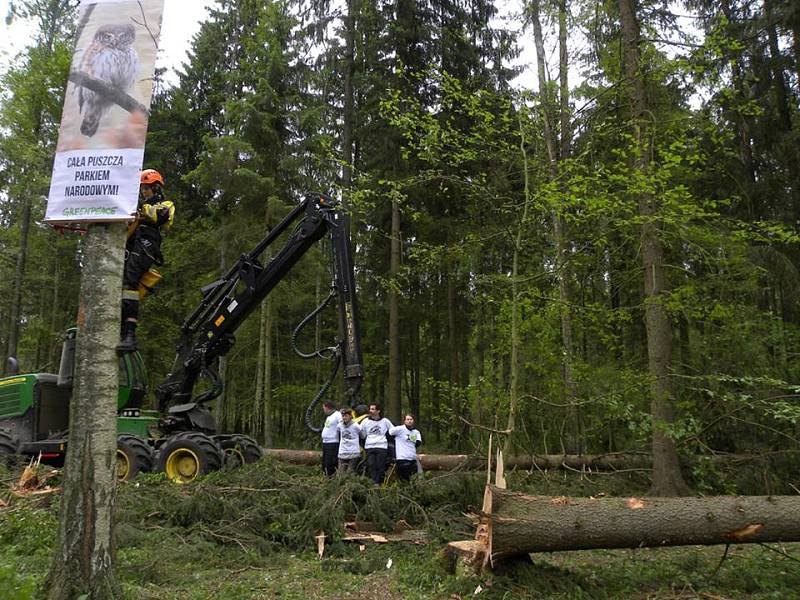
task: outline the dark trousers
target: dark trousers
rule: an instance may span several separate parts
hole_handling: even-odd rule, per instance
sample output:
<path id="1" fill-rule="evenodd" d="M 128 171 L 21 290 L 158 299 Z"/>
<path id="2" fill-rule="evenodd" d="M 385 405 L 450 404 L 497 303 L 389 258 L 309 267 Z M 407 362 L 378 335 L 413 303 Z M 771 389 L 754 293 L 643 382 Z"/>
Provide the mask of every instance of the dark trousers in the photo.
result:
<path id="1" fill-rule="evenodd" d="M 145 237 L 137 233 L 126 243 L 126 258 L 124 263 L 123 280 L 122 322 L 129 320 L 137 320 L 139 311 L 139 300 L 138 295 L 139 281 L 155 262 L 160 253 L 159 240 Z"/>
<path id="2" fill-rule="evenodd" d="M 357 468 L 358 462 L 361 458 L 360 456 L 353 458 L 338 458 L 338 463 L 337 474 L 342 475 L 348 472 L 352 472 L 355 473 Z"/>
<path id="3" fill-rule="evenodd" d="M 402 480 L 406 481 L 410 480 L 411 476 L 417 472 L 417 465 L 416 460 L 396 460 L 396 470 L 398 477 Z"/>
<path id="4" fill-rule="evenodd" d="M 339 442 L 334 443 L 322 443 L 322 465 L 323 471 L 327 476 L 332 477 L 336 472 L 338 461 Z"/>
<path id="5" fill-rule="evenodd" d="M 374 483 L 379 484 L 383 482 L 386 470 L 388 453 L 386 448 L 371 448 L 366 450 L 367 457 L 366 460 L 366 467 L 367 475 Z"/>

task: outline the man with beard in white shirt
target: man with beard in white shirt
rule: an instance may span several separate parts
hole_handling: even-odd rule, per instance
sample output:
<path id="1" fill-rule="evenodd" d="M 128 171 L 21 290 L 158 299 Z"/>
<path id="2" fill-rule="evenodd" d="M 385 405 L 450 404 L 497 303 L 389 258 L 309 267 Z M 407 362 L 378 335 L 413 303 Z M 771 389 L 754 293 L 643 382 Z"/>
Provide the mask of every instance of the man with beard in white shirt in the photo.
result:
<path id="1" fill-rule="evenodd" d="M 338 424 L 342 421 L 342 416 L 340 412 L 334 409 L 334 404 L 330 401 L 323 402 L 323 411 L 326 418 L 321 432 L 322 446 L 322 468 L 326 476 L 332 477 L 336 472 L 338 462 L 339 442 L 339 437 Z"/>
<path id="2" fill-rule="evenodd" d="M 395 438 L 396 467 L 398 476 L 401 480 L 409 481 L 412 475 L 417 472 L 417 448 L 422 444 L 422 437 L 419 431 L 415 427 L 415 421 L 414 416 L 407 413 L 404 417 L 404 424 L 394 427 L 389 430 L 389 434 Z"/>
<path id="3" fill-rule="evenodd" d="M 377 486 L 383 482 L 387 466 L 388 448 L 387 434 L 393 425 L 388 419 L 381 416 L 381 408 L 379 404 L 373 403 L 369 405 L 368 418 L 363 420 L 361 424 L 361 437 L 365 439 L 364 445 L 367 456 L 366 465 L 367 475 Z"/>

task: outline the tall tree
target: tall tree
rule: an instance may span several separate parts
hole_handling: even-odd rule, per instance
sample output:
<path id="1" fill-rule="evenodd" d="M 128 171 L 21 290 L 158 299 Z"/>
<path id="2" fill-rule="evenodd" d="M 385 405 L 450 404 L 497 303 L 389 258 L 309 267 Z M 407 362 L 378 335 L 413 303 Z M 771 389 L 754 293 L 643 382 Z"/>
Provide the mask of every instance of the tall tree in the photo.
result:
<path id="1" fill-rule="evenodd" d="M 53 89 L 64 90 L 61 78 L 66 67 L 65 58 L 69 56 L 67 40 L 71 30 L 72 18 L 76 4 L 75 0 L 26 0 L 11 5 L 10 17 L 17 17 L 34 21 L 37 27 L 35 43 L 26 49 L 20 66 L 11 69 L 2 79 L 9 95 L 0 116 L 0 126 L 11 132 L 0 139 L 0 162 L 9 195 L 15 204 L 15 220 L 19 227 L 19 242 L 13 278 L 11 300 L 8 309 L 8 329 L 6 349 L 9 356 L 17 356 L 23 308 L 23 296 L 33 215 L 41 211 L 41 201 L 48 191 L 52 151 L 54 146 L 62 95 L 50 93 Z"/>
<path id="2" fill-rule="evenodd" d="M 638 212 L 642 219 L 641 232 L 641 251 L 644 280 L 648 363 L 651 380 L 651 416 L 653 420 L 653 439 L 652 444 L 653 466 L 651 494 L 659 496 L 688 495 L 689 489 L 683 478 L 676 448 L 669 429 L 674 422 L 674 393 L 671 381 L 672 328 L 665 306 L 666 283 L 663 245 L 659 237 L 659 201 L 647 189 L 637 192 Z M 640 28 L 633 0 L 618 0 L 623 36 L 623 48 L 625 83 L 629 98 L 635 147 L 635 168 L 644 179 L 650 171 L 651 135 L 648 126 L 650 114 L 645 83 L 646 76 L 640 60 Z"/>
<path id="3" fill-rule="evenodd" d="M 116 479 L 118 360 L 115 350 L 119 337 L 119 300 L 121 296 L 126 227 L 124 223 L 91 225 L 85 238 L 83 271 L 81 278 L 81 298 L 75 359 L 75 375 L 70 406 L 69 440 L 65 462 L 63 491 L 59 511 L 59 525 L 56 548 L 46 582 L 49 600 L 72 600 L 80 596 L 97 600 L 117 598 L 122 594 L 114 574 L 115 551 L 114 518 Z"/>
<path id="4" fill-rule="evenodd" d="M 558 1 L 559 41 L 559 90 L 560 98 L 557 103 L 553 95 L 553 82 L 548 78 L 539 0 L 531 0 L 530 5 L 536 51 L 537 69 L 542 120 L 548 164 L 548 177 L 551 188 L 557 190 L 551 213 L 553 246 L 555 250 L 554 263 L 554 273 L 557 280 L 558 308 L 560 318 L 562 353 L 562 371 L 564 395 L 568 409 L 566 427 L 569 433 L 565 445 L 569 453 L 579 453 L 582 445 L 580 434 L 581 430 L 574 377 L 574 361 L 571 282 L 571 266 L 569 260 L 569 248 L 570 242 L 567 238 L 565 214 L 569 194 L 568 187 L 565 183 L 567 173 L 564 164 L 569 156 L 570 140 L 569 90 L 568 85 L 566 0 Z M 556 120 L 556 107 L 560 116 Z M 560 137 L 556 123 L 560 124 Z"/>

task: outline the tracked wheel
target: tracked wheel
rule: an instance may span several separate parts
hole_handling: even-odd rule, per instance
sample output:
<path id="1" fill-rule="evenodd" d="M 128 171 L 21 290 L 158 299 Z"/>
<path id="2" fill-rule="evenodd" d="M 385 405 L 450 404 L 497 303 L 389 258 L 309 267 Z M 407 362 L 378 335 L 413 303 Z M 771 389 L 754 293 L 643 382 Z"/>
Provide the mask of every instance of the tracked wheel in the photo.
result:
<path id="1" fill-rule="evenodd" d="M 263 451 L 256 441 L 247 436 L 241 435 L 233 435 L 233 436 L 222 438 L 218 438 L 218 442 L 224 452 L 226 469 L 231 469 L 240 467 L 245 464 L 249 464 L 260 460 L 263 456 Z"/>
<path id="2" fill-rule="evenodd" d="M 127 481 L 132 479 L 140 472 L 148 472 L 153 469 L 154 461 L 153 453 L 150 447 L 143 439 L 137 436 L 129 434 L 120 434 L 118 438 L 116 457 L 117 477 L 118 481 Z"/>
<path id="3" fill-rule="evenodd" d="M 158 470 L 165 472 L 169 479 L 177 483 L 189 483 L 198 477 L 220 469 L 223 463 L 223 452 L 212 438 L 205 434 L 197 432 L 182 432 L 168 439 L 160 449 L 158 463 Z"/>

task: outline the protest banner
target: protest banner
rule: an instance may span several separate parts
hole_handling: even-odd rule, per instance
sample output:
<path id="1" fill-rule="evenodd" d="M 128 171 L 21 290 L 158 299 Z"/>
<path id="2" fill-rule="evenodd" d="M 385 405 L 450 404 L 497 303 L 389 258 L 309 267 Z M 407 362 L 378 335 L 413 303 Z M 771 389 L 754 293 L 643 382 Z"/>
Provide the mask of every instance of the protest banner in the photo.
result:
<path id="1" fill-rule="evenodd" d="M 52 222 L 93 222 L 130 220 L 137 209 L 139 176 L 142 165 L 155 63 L 162 20 L 163 0 L 90 0 L 82 2 L 73 57 L 62 116 L 45 221 Z"/>

